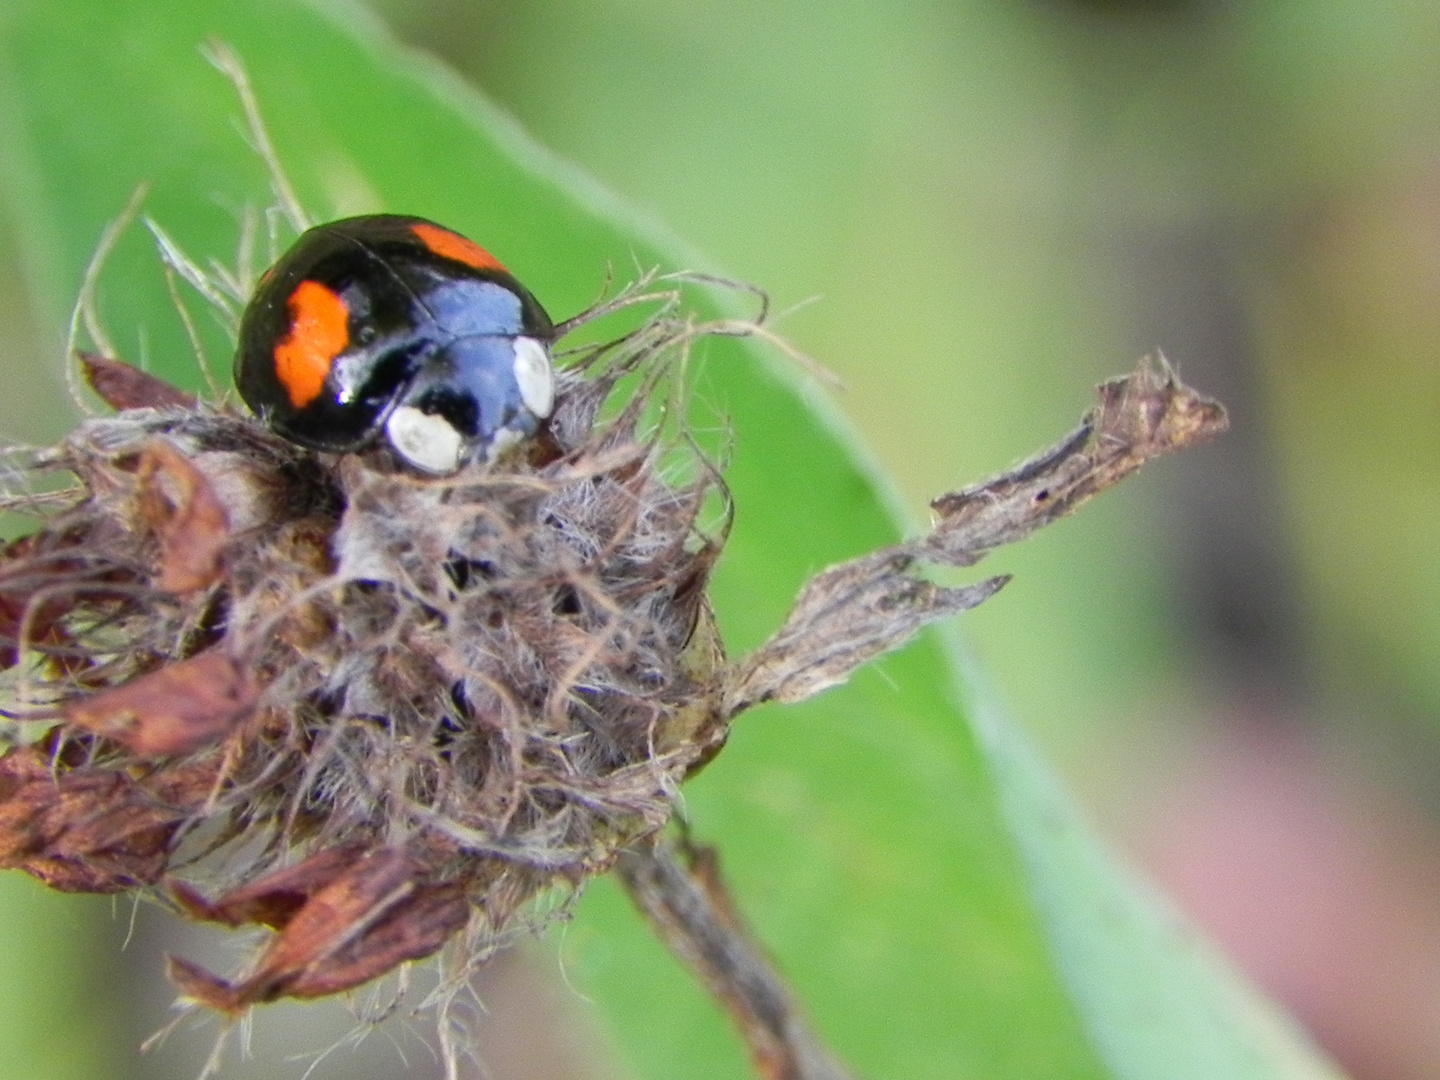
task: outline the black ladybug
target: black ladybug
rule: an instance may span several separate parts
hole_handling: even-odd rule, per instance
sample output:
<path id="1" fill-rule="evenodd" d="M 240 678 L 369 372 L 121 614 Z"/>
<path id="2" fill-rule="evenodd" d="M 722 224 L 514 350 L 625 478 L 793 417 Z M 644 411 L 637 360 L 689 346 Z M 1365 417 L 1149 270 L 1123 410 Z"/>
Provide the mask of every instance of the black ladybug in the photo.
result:
<path id="1" fill-rule="evenodd" d="M 278 433 L 303 446 L 331 452 L 356 452 L 383 433 L 400 458 L 426 473 L 446 475 L 475 459 L 486 460 L 533 434 L 552 411 L 555 387 L 548 347 L 554 336 L 553 322 L 535 299 L 487 250 L 452 231 L 420 217 L 373 215 L 340 220 L 312 228 L 263 276 L 241 319 L 235 380 L 243 400 Z"/>

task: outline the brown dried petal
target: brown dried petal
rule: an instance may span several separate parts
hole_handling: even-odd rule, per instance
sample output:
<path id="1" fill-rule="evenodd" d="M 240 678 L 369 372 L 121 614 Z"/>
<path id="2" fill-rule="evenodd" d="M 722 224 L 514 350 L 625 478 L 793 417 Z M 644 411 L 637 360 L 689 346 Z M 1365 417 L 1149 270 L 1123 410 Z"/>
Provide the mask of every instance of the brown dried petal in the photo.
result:
<path id="1" fill-rule="evenodd" d="M 117 411 L 139 408 L 175 408 L 194 409 L 198 403 L 193 396 L 152 375 L 124 362 L 81 350 L 78 355 L 87 380 L 100 398 Z"/>
<path id="2" fill-rule="evenodd" d="M 170 976 L 184 995 L 217 1010 L 234 1013 L 254 1004 L 286 996 L 311 997 L 341 992 L 378 977 L 403 962 L 432 954 L 467 921 L 469 910 L 460 883 L 422 884 L 423 867 L 400 849 L 387 849 L 359 856 L 351 867 L 304 901 L 265 950 L 251 974 L 234 982 L 219 978 L 183 960 L 170 958 Z"/>
<path id="3" fill-rule="evenodd" d="M 359 938 L 323 961 L 310 966 L 290 984 L 287 993 L 296 998 L 311 998 L 344 992 L 385 974 L 401 964 L 433 954 L 454 934 L 462 930 L 470 918 L 470 909 L 462 882 L 418 886 L 415 893 L 389 912 Z"/>
<path id="4" fill-rule="evenodd" d="M 157 438 L 144 447 L 139 466 L 139 505 L 146 524 L 153 530 L 161 545 L 160 571 L 154 582 L 163 591 L 180 594 L 202 590 L 216 583 L 222 576 L 224 551 L 231 537 L 228 516 L 206 477 L 168 442 Z"/>
<path id="5" fill-rule="evenodd" d="M 91 696 L 66 702 L 61 711 L 67 721 L 123 745 L 141 757 L 154 758 L 186 753 L 221 740 L 252 712 L 259 692 L 243 667 L 228 656 L 223 646 L 216 646 L 187 659 L 172 662 L 124 684 Z"/>
<path id="6" fill-rule="evenodd" d="M 263 924 L 275 929 L 283 928 L 309 899 L 341 877 L 362 855 L 361 848 L 349 846 L 317 852 L 295 865 L 275 871 L 246 886 L 232 891 L 214 901 L 208 901 L 192 887 L 181 881 L 173 881 L 169 887 L 175 899 L 191 918 L 239 926 L 249 923 Z"/>
<path id="7" fill-rule="evenodd" d="M 249 1005 L 231 983 L 184 959 L 169 954 L 166 958 L 166 974 L 170 981 L 177 989 L 182 997 L 220 1012 L 231 1014 L 242 1012 Z"/>
<path id="8" fill-rule="evenodd" d="M 114 892 L 157 881 L 164 870 L 174 829 L 188 811 L 160 801 L 127 774 L 89 767 L 53 774 L 49 757 L 32 748 L 16 749 L 0 759 L 0 867 L 21 869 L 60 891 Z"/>

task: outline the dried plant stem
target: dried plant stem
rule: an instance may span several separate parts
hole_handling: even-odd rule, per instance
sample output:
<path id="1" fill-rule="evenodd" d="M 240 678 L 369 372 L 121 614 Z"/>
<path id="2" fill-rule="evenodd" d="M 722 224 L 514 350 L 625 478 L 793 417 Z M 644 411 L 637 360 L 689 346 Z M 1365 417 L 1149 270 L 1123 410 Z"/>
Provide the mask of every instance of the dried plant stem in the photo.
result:
<path id="1" fill-rule="evenodd" d="M 1227 419 L 1222 405 L 1184 385 L 1162 356 L 1145 357 L 1130 375 L 1106 381 L 1097 388 L 1098 405 L 1061 442 L 1002 474 L 932 501 L 937 523 L 929 534 L 827 569 L 806 583 L 784 625 L 759 649 L 730 668 L 724 711 L 730 718 L 761 701 L 797 702 L 845 681 L 860 665 L 905 643 L 926 625 L 977 606 L 1010 580 L 1005 575 L 958 589 L 931 584 L 916 572 L 924 563 L 967 568 L 998 547 L 1022 540 L 1117 483 L 1155 457 L 1201 443 L 1225 430 Z"/>
<path id="2" fill-rule="evenodd" d="M 746 929 L 721 879 L 715 848 L 696 846 L 687 839 L 658 838 L 625 851 L 617 865 L 618 874 L 629 895 L 667 946 L 703 983 L 730 1014 L 749 1049 L 757 1074 L 764 1080 L 855 1080 L 855 1075 L 838 1062 L 819 1041 L 787 984 Z"/>

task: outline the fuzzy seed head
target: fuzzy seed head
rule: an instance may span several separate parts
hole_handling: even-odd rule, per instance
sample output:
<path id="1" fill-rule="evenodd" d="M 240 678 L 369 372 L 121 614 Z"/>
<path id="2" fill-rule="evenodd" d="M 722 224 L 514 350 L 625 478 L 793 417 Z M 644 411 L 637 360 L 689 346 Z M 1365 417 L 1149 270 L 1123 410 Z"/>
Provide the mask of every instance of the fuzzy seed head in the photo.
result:
<path id="1" fill-rule="evenodd" d="M 532 899 L 558 885 L 572 891 L 669 818 L 682 779 L 717 750 L 726 735 L 714 678 L 723 661 L 704 590 L 721 541 L 698 524 L 725 494 L 714 470 L 696 454 L 676 467 L 678 440 L 654 419 L 668 366 L 695 330 L 663 313 L 639 332 L 586 353 L 559 378 L 552 416 L 542 438 L 444 479 L 419 475 L 383 448 L 361 455 L 320 455 L 281 440 L 253 418 L 189 401 L 123 365 L 91 358 L 92 382 L 128 408 L 84 423 L 54 449 L 12 454 L 10 509 L 32 516 L 35 528 L 6 547 L 0 569 L 0 642 L 13 746 L 0 761 L 0 865 L 18 867 L 59 888 L 108 892 L 156 886 L 185 913 L 230 924 L 259 923 L 277 930 L 236 977 L 221 978 L 177 960 L 170 972 L 188 998 L 234 1013 L 257 1001 L 344 991 L 463 935 L 475 960 L 503 943 Z"/>

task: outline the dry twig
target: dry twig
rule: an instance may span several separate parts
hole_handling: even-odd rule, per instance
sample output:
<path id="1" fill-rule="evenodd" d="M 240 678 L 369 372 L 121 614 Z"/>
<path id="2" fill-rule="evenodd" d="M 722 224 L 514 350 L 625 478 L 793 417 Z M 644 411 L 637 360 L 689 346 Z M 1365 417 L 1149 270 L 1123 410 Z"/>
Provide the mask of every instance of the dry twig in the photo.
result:
<path id="1" fill-rule="evenodd" d="M 617 862 L 617 872 L 631 898 L 661 938 L 696 975 L 731 1016 L 748 1047 L 754 1068 L 762 1080 L 852 1080 L 852 1074 L 831 1056 L 815 1034 L 783 978 L 749 934 L 724 885 L 715 849 L 657 837 L 632 846 Z"/>
<path id="2" fill-rule="evenodd" d="M 1107 381 L 1098 388 L 1099 405 L 1085 416 L 1075 431 L 1051 448 L 989 480 L 937 498 L 932 504 L 938 520 L 930 534 L 827 569 L 805 585 L 784 625 L 762 647 L 727 673 L 724 712 L 729 717 L 763 701 L 797 702 L 842 681 L 861 664 L 908 641 L 923 626 L 978 605 L 1009 581 L 1001 576 L 964 588 L 943 588 L 916 576 L 923 563 L 962 567 L 973 565 L 998 546 L 1017 542 L 1115 484 L 1154 457 L 1208 440 L 1226 428 L 1224 407 L 1181 383 L 1161 356 L 1146 357 L 1131 375 Z"/>

